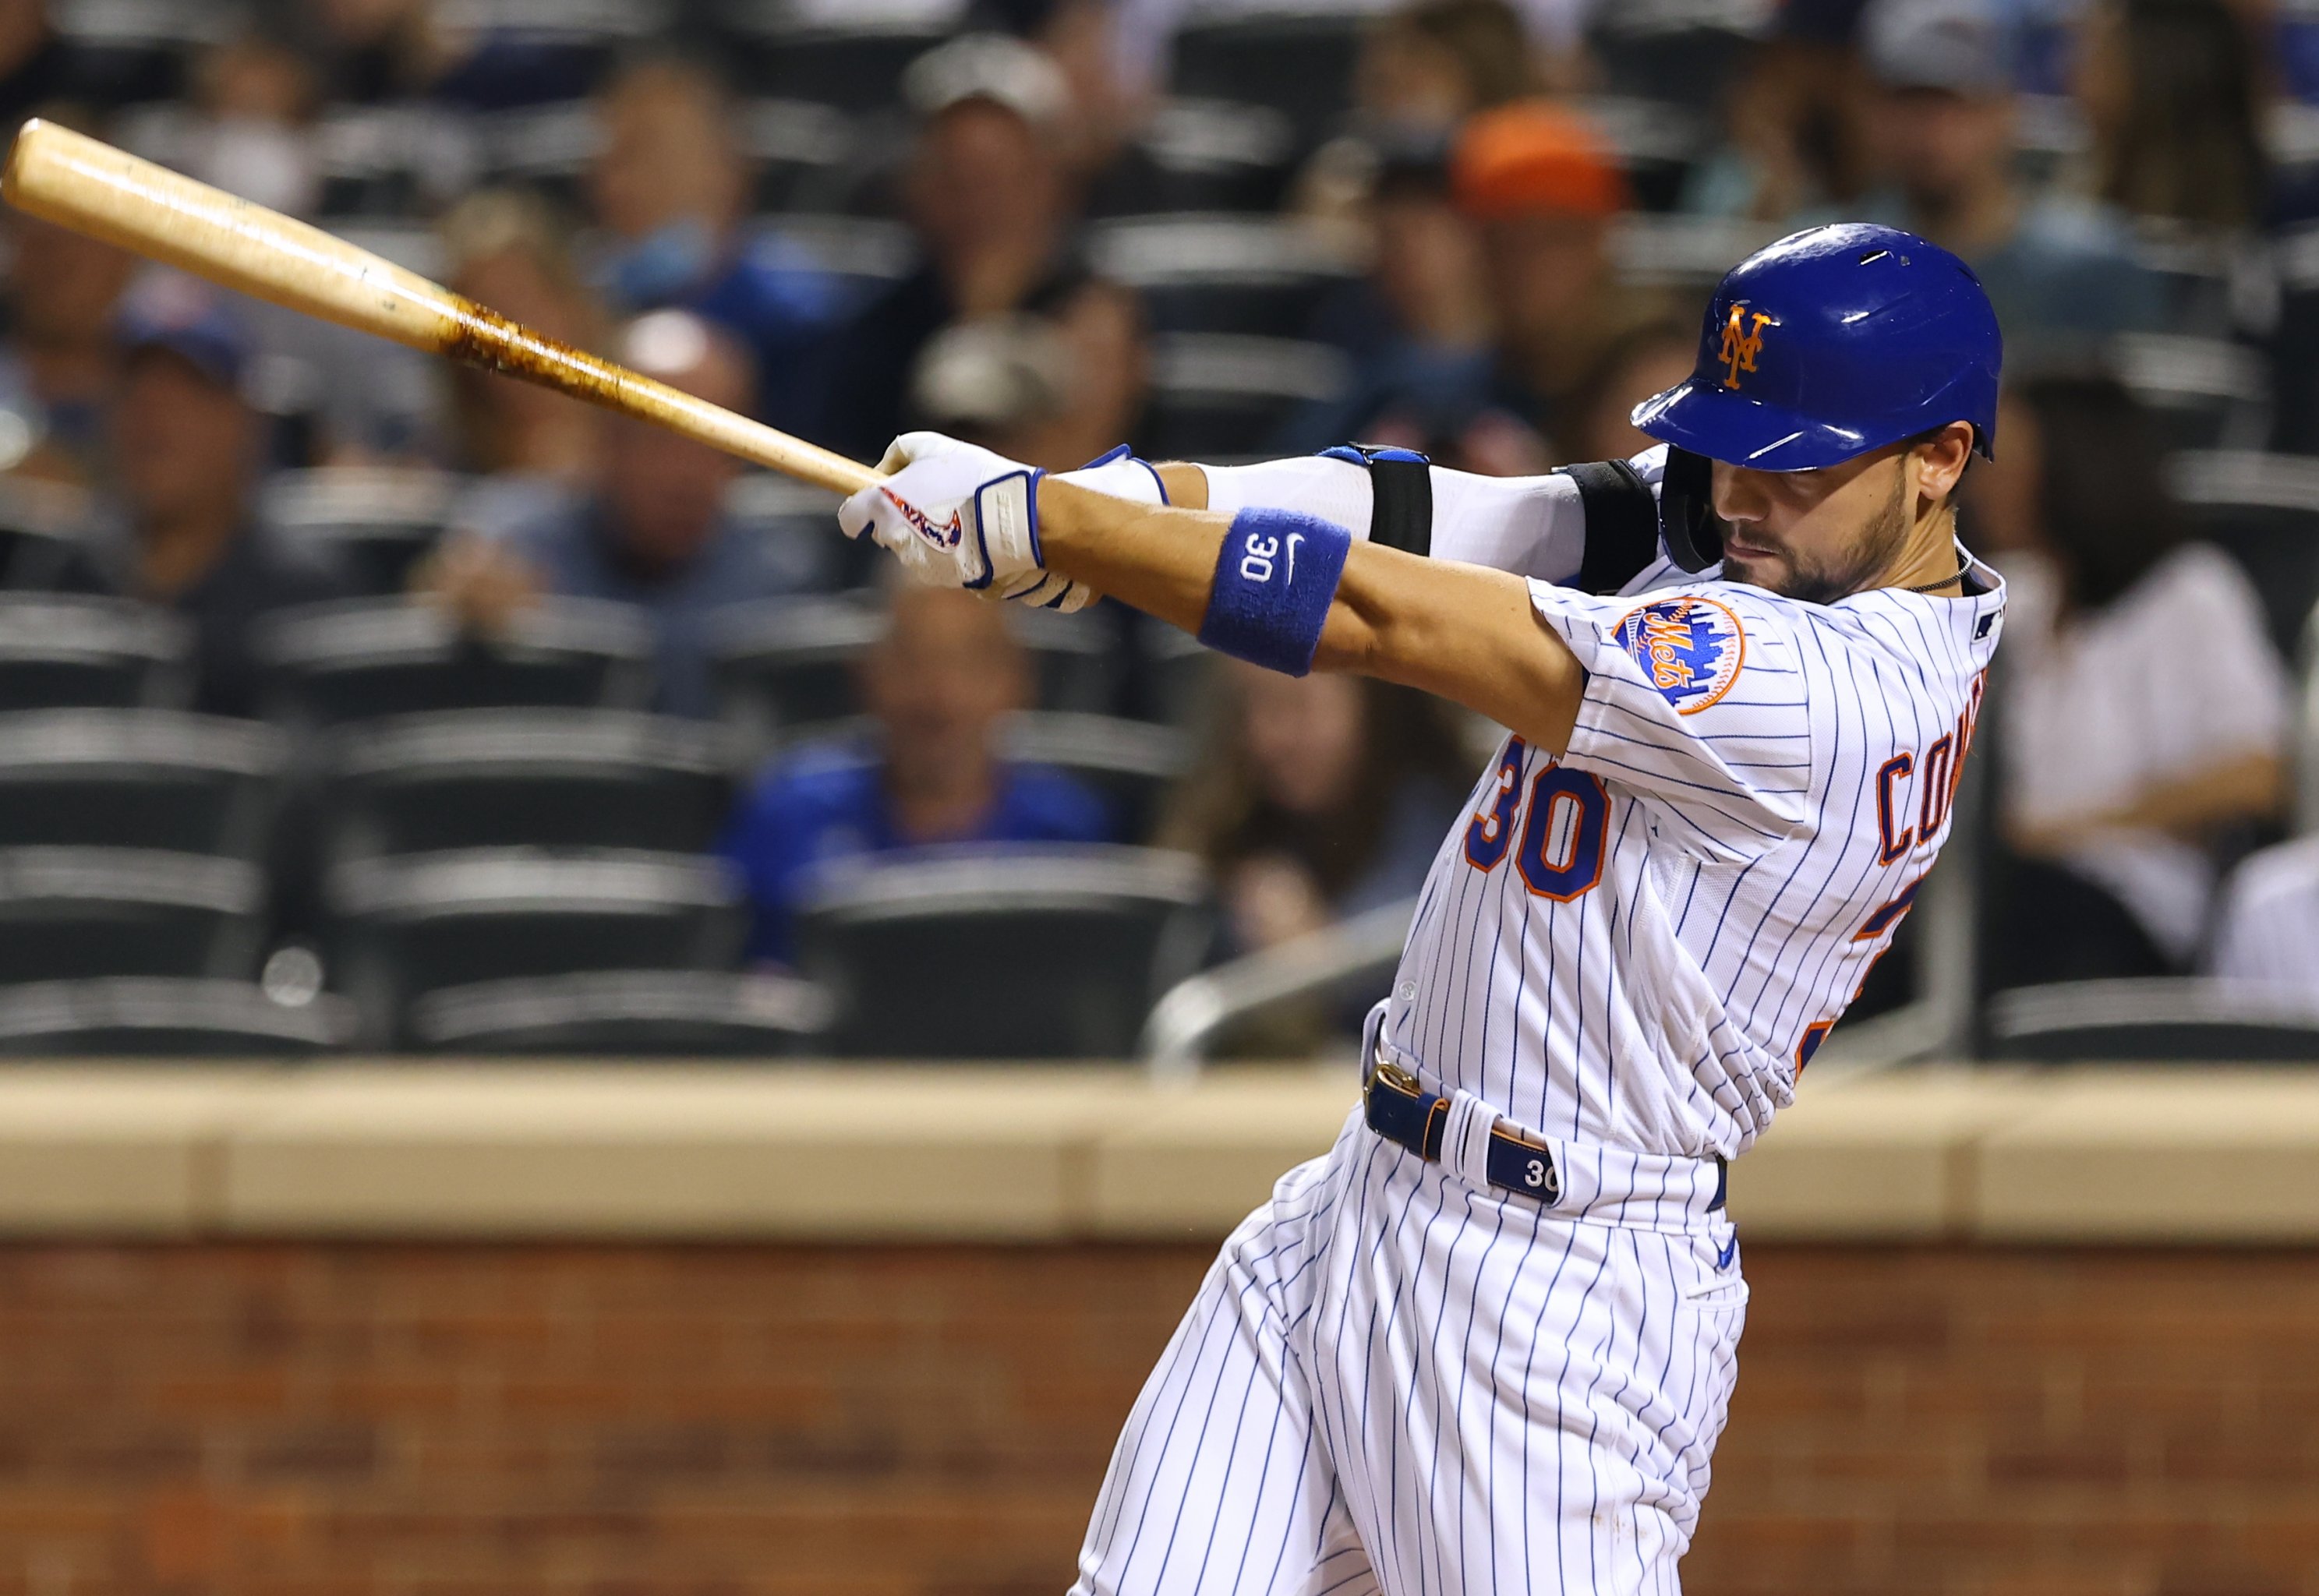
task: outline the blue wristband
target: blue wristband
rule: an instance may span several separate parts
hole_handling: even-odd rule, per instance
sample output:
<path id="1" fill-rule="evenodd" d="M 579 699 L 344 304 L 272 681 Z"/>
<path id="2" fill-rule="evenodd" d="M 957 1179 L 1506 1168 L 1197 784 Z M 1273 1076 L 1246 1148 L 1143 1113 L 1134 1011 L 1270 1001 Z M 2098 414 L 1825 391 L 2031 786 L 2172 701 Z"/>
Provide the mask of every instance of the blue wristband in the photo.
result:
<path id="1" fill-rule="evenodd" d="M 1296 677 L 1309 673 L 1352 539 L 1347 529 L 1326 520 L 1286 509 L 1250 508 L 1236 515 L 1220 550 L 1209 601 L 1197 637 L 1205 645 L 1252 663 Z"/>

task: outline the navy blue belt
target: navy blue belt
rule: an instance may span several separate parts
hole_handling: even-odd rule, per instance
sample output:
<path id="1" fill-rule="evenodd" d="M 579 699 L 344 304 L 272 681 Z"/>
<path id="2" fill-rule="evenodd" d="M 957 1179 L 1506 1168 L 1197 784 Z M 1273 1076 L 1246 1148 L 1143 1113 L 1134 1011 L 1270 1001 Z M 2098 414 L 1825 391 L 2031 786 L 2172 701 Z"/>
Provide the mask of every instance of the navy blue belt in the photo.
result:
<path id="1" fill-rule="evenodd" d="M 1379 1059 L 1374 1061 L 1364 1086 L 1364 1118 L 1370 1130 L 1430 1162 L 1439 1162 L 1451 1100 L 1446 1096 L 1427 1092 L 1409 1071 Z M 1551 1209 L 1563 1196 L 1560 1176 L 1549 1149 L 1501 1120 L 1493 1125 L 1485 1155 L 1485 1177 L 1492 1185 L 1534 1199 Z M 1720 1210 L 1725 1204 L 1727 1173 L 1725 1161 L 1718 1156 L 1718 1184 L 1709 1210 Z"/>

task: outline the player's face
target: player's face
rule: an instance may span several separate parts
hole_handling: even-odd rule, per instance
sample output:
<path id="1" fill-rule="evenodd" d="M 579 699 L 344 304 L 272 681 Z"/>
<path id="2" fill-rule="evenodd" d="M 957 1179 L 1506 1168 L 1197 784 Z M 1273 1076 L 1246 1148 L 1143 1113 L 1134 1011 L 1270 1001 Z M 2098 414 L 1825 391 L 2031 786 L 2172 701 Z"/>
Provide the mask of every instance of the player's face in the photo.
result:
<path id="1" fill-rule="evenodd" d="M 1725 522 L 1724 576 L 1801 600 L 1825 604 L 1871 586 L 1891 566 L 1904 546 L 1910 528 L 1905 462 L 1908 446 L 1901 443 L 1816 471 L 1762 472 L 1715 462 L 1712 468 L 1712 495 L 1716 512 Z"/>

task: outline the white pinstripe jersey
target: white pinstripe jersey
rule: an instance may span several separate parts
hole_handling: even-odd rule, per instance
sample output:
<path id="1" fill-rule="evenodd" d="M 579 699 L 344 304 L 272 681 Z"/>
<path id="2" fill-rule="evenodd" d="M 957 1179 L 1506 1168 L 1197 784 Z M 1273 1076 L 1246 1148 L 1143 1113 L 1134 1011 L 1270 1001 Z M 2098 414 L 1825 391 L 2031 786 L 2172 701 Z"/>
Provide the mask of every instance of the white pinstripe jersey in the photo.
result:
<path id="1" fill-rule="evenodd" d="M 2002 620 L 2002 581 L 1977 564 L 1981 594 L 1948 600 L 1881 589 L 1822 607 L 1660 567 L 1617 598 L 1595 598 L 1532 579 L 1533 603 L 1589 672 L 1575 730 L 1561 761 L 1510 735 L 1475 789 L 1470 820 L 1437 854 L 1396 978 L 1385 1033 L 1444 1087 L 1463 1087 L 1530 1128 L 1571 1141 L 1694 1157 L 1742 1152 L 1792 1096 L 1797 1075 L 1885 948 L 1947 834 L 1954 788 Z"/>
<path id="2" fill-rule="evenodd" d="M 1527 1127 L 1562 1139 L 1686 1157 L 1736 1156 L 1759 1135 L 1890 937 L 1947 833 L 1951 801 L 2005 608 L 2002 578 L 1975 562 L 1973 595 L 1954 600 L 1880 589 L 1821 607 L 1659 564 L 1611 599 L 1563 588 L 1584 552 L 1584 508 L 1569 478 L 1491 479 L 1434 468 L 1432 554 L 1529 576 L 1538 613 L 1570 644 L 1590 677 L 1575 732 L 1562 761 L 1509 737 L 1475 788 L 1468 822 L 1445 839 L 1428 879 L 1391 996 L 1385 1035 L 1442 1090 L 1461 1087 Z M 1295 507 L 1368 535 L 1371 490 L 1363 468 L 1331 458 L 1207 470 L 1210 509 L 1232 513 L 1253 504 Z M 1665 452 L 1654 449 L 1633 463 L 1656 483 Z"/>

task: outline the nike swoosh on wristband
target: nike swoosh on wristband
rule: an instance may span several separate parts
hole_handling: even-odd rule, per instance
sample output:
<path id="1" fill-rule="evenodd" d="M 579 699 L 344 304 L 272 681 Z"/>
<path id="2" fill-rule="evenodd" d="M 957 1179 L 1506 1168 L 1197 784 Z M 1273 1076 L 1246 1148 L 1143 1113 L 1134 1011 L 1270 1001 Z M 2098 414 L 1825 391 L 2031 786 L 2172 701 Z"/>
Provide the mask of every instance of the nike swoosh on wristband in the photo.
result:
<path id="1" fill-rule="evenodd" d="M 1287 538 L 1287 563 L 1285 586 L 1293 586 L 1296 549 L 1298 544 L 1304 538 L 1302 533 L 1290 533 Z"/>

